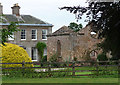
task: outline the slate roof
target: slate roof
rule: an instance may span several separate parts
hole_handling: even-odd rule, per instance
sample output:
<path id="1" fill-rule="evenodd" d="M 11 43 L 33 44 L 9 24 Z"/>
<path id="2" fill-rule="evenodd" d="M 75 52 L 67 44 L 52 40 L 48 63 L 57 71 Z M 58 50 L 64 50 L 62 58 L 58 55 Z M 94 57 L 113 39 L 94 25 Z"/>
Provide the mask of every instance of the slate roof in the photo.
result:
<path id="1" fill-rule="evenodd" d="M 70 35 L 71 33 L 75 33 L 77 32 L 75 32 L 71 29 L 67 27 L 69 26 L 63 26 L 51 34 L 47 36 L 49 37 L 53 36 L 57 36 Z M 80 31 L 76 33 L 80 35 L 84 35 L 84 33 L 81 33 Z"/>
<path id="2" fill-rule="evenodd" d="M 53 33 L 52 32 L 53 35 L 60 34 L 66 34 L 74 32 L 66 26 L 62 26 L 61 28 L 57 30 Z"/>
<path id="3" fill-rule="evenodd" d="M 3 15 L 2 19 L 4 23 L 17 22 L 19 21 L 25 24 L 48 24 L 50 23 L 48 23 L 37 18 L 30 15 L 23 15 L 17 16 L 10 14 L 4 14 L 4 17 Z M 52 24 L 50 24 L 50 25 L 51 25 Z"/>

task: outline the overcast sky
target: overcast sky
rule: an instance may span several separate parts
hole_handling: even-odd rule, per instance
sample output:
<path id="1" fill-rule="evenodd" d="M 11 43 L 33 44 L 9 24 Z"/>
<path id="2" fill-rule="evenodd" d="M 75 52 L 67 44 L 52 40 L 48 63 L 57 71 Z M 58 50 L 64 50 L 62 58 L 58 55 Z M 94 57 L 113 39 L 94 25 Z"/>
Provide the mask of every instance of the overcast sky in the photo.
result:
<path id="1" fill-rule="evenodd" d="M 12 13 L 11 6 L 12 8 L 13 4 L 18 3 L 21 8 L 20 10 L 20 14 L 24 14 L 31 15 L 40 19 L 54 25 L 53 30 L 53 32 L 58 29 L 64 25 L 68 26 L 70 22 L 76 22 L 75 15 L 68 12 L 69 11 L 63 10 L 59 10 L 59 7 L 68 6 L 77 6 L 82 5 L 80 6 L 84 6 L 88 5 L 84 2 L 87 0 L 0 0 L 0 4 L 1 2 L 3 6 L 3 13 L 6 14 L 10 14 Z M 85 26 L 85 22 L 84 24 L 83 20 L 81 20 L 78 22 L 83 24 L 83 26 Z"/>

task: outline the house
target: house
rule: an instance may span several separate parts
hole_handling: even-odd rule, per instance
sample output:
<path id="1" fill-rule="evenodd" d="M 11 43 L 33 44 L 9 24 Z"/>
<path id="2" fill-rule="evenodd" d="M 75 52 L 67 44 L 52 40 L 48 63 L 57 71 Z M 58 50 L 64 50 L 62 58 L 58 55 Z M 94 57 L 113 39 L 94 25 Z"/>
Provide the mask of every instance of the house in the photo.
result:
<path id="1" fill-rule="evenodd" d="M 7 28 L 7 26 L 8 26 L 10 22 L 17 22 L 19 21 L 23 23 L 19 23 L 19 27 L 18 28 L 22 31 L 14 32 L 13 35 L 10 35 L 14 38 L 10 38 L 9 36 L 8 41 L 8 43 L 11 43 L 16 44 L 24 48 L 25 50 L 26 48 L 27 53 L 28 53 L 32 60 L 33 61 L 38 61 L 38 56 L 39 58 L 37 50 L 35 47 L 36 45 L 40 40 L 40 42 L 44 42 L 47 43 L 47 35 L 52 33 L 52 29 L 53 25 L 39 19 L 33 16 L 29 15 L 24 15 L 20 14 L 20 6 L 18 4 L 14 4 L 14 6 L 10 8 L 12 8 L 12 14 L 3 14 L 3 7 L 0 3 L 0 14 L 1 12 L 0 16 L 2 14 L 5 16 L 1 16 L 2 19 L 4 23 L 2 23 L 2 28 Z M 47 55 L 47 49 L 45 49 L 44 55 Z"/>
<path id="2" fill-rule="evenodd" d="M 81 61 L 88 59 L 86 60 L 90 59 L 94 60 L 96 59 L 99 52 L 96 48 L 96 44 L 101 42 L 101 40 L 96 38 L 97 36 L 96 34 L 91 31 L 92 25 L 93 24 L 90 24 L 86 25 L 86 27 L 81 29 L 80 31 L 76 32 L 75 32 L 67 27 L 68 26 L 64 26 L 59 29 L 53 33 L 49 35 L 48 34 L 47 50 L 47 56 L 48 60 L 52 57 L 50 56 L 56 55 L 58 61 L 72 61 L 77 59 L 78 61 L 82 60 Z M 91 58 L 88 58 L 89 57 Z"/>

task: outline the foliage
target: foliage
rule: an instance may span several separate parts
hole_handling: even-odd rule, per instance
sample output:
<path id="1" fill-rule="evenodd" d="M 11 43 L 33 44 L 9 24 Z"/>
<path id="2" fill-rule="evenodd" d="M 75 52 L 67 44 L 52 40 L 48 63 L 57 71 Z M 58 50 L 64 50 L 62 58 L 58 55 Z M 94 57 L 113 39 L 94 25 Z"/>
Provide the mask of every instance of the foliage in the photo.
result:
<path id="1" fill-rule="evenodd" d="M 70 23 L 68 27 L 74 31 L 75 32 L 77 32 L 83 27 L 82 24 L 78 24 L 74 22 Z"/>
<path id="2" fill-rule="evenodd" d="M 56 53 L 51 56 L 50 57 L 49 61 L 52 62 L 52 66 L 55 67 L 60 66 L 58 65 L 60 64 L 56 63 L 58 59 L 57 57 L 57 53 Z M 54 64 L 54 62 L 55 62 L 55 63 Z"/>
<path id="3" fill-rule="evenodd" d="M 105 53 L 102 53 L 98 55 L 97 59 L 100 61 L 107 61 L 108 59 Z"/>
<path id="4" fill-rule="evenodd" d="M 107 54 L 103 52 L 97 56 L 97 60 L 100 61 L 107 61 L 108 59 L 106 55 Z M 104 62 L 99 62 L 100 66 L 101 65 L 107 64 Z"/>
<path id="5" fill-rule="evenodd" d="M 17 29 L 18 25 L 18 22 L 11 22 L 10 25 L 7 26 L 7 28 L 4 28 L 0 29 L 0 42 L 4 45 L 5 42 L 7 42 L 7 38 L 10 37 L 12 38 L 12 36 L 11 36 L 13 32 L 16 32 L 21 30 Z"/>
<path id="6" fill-rule="evenodd" d="M 90 55 L 90 51 L 89 50 L 85 50 L 83 54 L 85 54 L 83 56 L 85 61 L 91 60 Z M 84 58 L 84 56 L 85 56 L 85 57 Z"/>
<path id="7" fill-rule="evenodd" d="M 39 62 L 42 62 L 43 55 L 44 53 L 44 49 L 46 48 L 46 44 L 42 42 L 38 42 L 36 46 L 36 47 L 38 51 L 39 57 L 40 55 Z"/>
<path id="8" fill-rule="evenodd" d="M 85 13 L 86 15 L 86 21 L 91 21 L 91 23 L 93 23 L 92 31 L 97 32 L 99 36 L 97 37 L 100 38 L 104 38 L 103 42 L 99 45 L 100 47 L 101 48 L 102 48 L 104 52 L 108 52 L 111 51 L 113 56 L 114 58 L 115 56 L 120 54 L 120 35 L 119 31 L 120 33 L 120 27 L 119 29 L 120 25 L 120 1 L 112 2 L 99 2 L 95 1 L 97 2 L 89 2 L 88 5 L 89 3 L 88 7 L 75 6 L 73 7 L 63 7 L 59 9 L 65 9 L 71 13 L 79 15 L 77 17 L 77 19 L 82 19 L 82 17 Z M 117 57 L 118 60 L 120 57 Z M 89 1 L 91 0 L 87 0 Z"/>
<path id="9" fill-rule="evenodd" d="M 52 62 L 57 62 L 57 54 L 53 54 L 50 58 L 49 61 Z"/>
<path id="10" fill-rule="evenodd" d="M 47 62 L 47 56 L 48 55 L 42 57 L 42 62 Z"/>
<path id="11" fill-rule="evenodd" d="M 73 57 L 75 58 L 72 60 L 77 61 L 77 57 Z"/>
<path id="12" fill-rule="evenodd" d="M 4 47 L 3 45 L 0 47 L 0 51 L 3 51 L 1 52 L 0 53 L 2 53 L 2 55 L 0 55 L 1 58 L 2 56 L 2 63 L 20 63 L 24 61 L 25 62 L 32 62 L 31 58 L 29 56 L 25 50 L 21 47 L 18 46 L 18 45 L 7 43 L 6 42 Z M 22 67 L 22 64 L 3 64 L 2 66 L 3 68 L 16 67 Z M 33 65 L 31 64 L 25 64 L 25 67 L 33 67 Z"/>
<path id="13" fill-rule="evenodd" d="M 66 72 L 59 72 L 62 70 L 57 70 L 57 72 L 49 72 L 51 73 L 47 72 L 39 72 L 35 71 L 35 68 L 34 70 L 28 69 L 22 70 L 24 69 L 17 69 L 19 70 L 9 71 L 3 71 L 3 74 L 7 74 L 3 76 L 5 77 L 12 78 L 24 78 L 22 77 L 27 78 L 41 78 L 54 77 L 54 78 L 63 77 L 67 76 L 69 74 L 71 74 L 65 71 L 69 71 L 67 69 L 63 70 Z M 8 76 L 8 74 L 9 74 L 9 75 Z"/>
<path id="14" fill-rule="evenodd" d="M 94 75 L 90 77 L 101 78 L 108 78 L 113 77 L 114 78 L 118 78 L 118 67 L 107 67 L 103 66 L 105 67 L 101 66 L 99 66 L 96 68 L 93 69 L 98 71 L 94 71 L 92 72 Z M 114 69 L 114 70 L 113 71 L 113 69 Z"/>

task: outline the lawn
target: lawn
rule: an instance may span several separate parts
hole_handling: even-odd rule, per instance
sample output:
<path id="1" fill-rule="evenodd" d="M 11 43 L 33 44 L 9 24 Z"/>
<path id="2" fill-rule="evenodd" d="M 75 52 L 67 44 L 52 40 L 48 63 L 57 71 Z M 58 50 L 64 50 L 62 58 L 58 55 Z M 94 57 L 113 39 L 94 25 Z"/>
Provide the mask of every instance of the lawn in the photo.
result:
<path id="1" fill-rule="evenodd" d="M 11 78 L 13 77 L 9 78 L 11 77 L 3 77 L 2 82 L 5 83 L 118 83 L 118 77 L 113 75 L 114 76 L 108 75 L 102 75 L 94 78 L 94 76 L 83 76 L 69 77 L 59 77 L 55 78 L 57 77 L 53 78 L 53 77 L 46 78 L 42 77 L 44 78 L 37 78 L 39 77 L 33 78 L 34 77 L 29 78 L 17 77 Z M 96 68 L 93 67 L 76 67 L 75 69 L 76 71 L 79 70 L 92 70 Z M 77 75 L 86 74 L 94 74 L 91 72 L 78 72 L 74 73 Z M 108 69 L 116 69 L 115 67 L 111 67 Z M 73 69 L 71 68 L 67 69 L 70 71 Z M 104 68 L 102 67 L 102 69 L 106 69 Z M 72 74 L 72 72 L 69 73 Z M 31 74 L 30 72 L 29 74 Z M 56 75 L 55 73 L 54 75 Z"/>
<path id="2" fill-rule="evenodd" d="M 118 78 L 32 78 L 34 79 L 28 78 L 6 78 L 8 79 L 3 79 L 2 82 L 5 83 L 118 83 Z"/>

